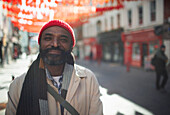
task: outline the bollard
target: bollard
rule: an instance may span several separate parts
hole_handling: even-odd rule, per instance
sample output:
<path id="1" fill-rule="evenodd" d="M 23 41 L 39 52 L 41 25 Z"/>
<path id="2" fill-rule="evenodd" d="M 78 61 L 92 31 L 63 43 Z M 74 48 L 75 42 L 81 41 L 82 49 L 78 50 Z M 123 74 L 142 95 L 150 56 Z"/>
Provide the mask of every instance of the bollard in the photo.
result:
<path id="1" fill-rule="evenodd" d="M 130 72 L 130 63 L 128 63 L 127 62 L 126 67 L 127 72 Z"/>

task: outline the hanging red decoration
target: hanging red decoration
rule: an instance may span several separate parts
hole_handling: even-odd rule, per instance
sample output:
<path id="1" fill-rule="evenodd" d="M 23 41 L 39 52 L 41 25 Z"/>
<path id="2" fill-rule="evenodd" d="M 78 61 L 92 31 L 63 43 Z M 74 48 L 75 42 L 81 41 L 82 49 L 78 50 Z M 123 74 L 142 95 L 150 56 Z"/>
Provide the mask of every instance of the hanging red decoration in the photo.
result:
<path id="1" fill-rule="evenodd" d="M 77 27 L 85 23 L 87 23 L 89 18 L 92 17 L 98 16 L 103 14 L 103 12 L 113 10 L 119 9 L 124 7 L 123 4 L 124 1 L 138 1 L 136 0 L 49 0 L 43 1 L 45 0 L 39 0 L 39 4 L 36 0 L 27 0 L 23 3 L 22 4 L 22 0 L 1 0 L 3 1 L 3 5 L 2 6 L 4 10 L 7 10 L 7 16 L 12 18 L 11 19 L 13 24 L 19 28 L 21 28 L 26 31 L 31 32 L 39 32 L 39 30 L 43 24 L 51 19 L 59 19 L 64 20 L 69 23 L 72 27 Z M 116 6 L 98 7 L 95 6 L 101 5 L 101 6 L 108 3 L 112 3 L 112 5 L 115 1 L 117 4 Z"/>
<path id="2" fill-rule="evenodd" d="M 3 4 L 2 7 L 3 9 L 7 9 L 7 5 L 5 4 Z"/>
<path id="3" fill-rule="evenodd" d="M 19 9 L 16 5 L 12 5 L 11 8 L 11 10 L 10 11 L 17 14 L 20 12 L 20 7 Z"/>

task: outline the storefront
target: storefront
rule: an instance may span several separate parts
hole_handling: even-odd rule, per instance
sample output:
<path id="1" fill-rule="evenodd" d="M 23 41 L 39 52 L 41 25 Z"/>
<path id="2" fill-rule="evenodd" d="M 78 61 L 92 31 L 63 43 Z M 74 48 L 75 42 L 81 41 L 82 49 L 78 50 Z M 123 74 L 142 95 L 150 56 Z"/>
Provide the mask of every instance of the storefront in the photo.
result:
<path id="1" fill-rule="evenodd" d="M 123 47 L 123 43 L 121 39 L 121 34 L 123 30 L 124 29 L 117 29 L 119 30 L 114 30 L 98 34 L 98 38 L 99 42 L 102 46 L 103 55 L 102 56 L 103 61 L 113 62 L 122 63 L 123 63 L 123 52 L 124 48 Z"/>
<path id="2" fill-rule="evenodd" d="M 122 40 L 124 43 L 124 64 L 130 64 L 132 66 L 138 67 L 142 67 L 146 66 L 146 62 L 150 60 L 151 57 L 155 51 L 156 48 L 160 46 L 161 43 L 162 45 L 162 38 L 160 36 L 156 36 L 153 29 L 144 29 L 146 30 L 135 31 L 127 33 L 122 33 Z"/>
<path id="3" fill-rule="evenodd" d="M 98 60 L 96 59 L 101 58 L 102 52 L 101 45 L 97 43 L 97 42 L 96 38 L 92 37 L 93 38 L 87 38 L 83 39 L 84 49 L 84 59 L 90 60 L 88 59 Z"/>

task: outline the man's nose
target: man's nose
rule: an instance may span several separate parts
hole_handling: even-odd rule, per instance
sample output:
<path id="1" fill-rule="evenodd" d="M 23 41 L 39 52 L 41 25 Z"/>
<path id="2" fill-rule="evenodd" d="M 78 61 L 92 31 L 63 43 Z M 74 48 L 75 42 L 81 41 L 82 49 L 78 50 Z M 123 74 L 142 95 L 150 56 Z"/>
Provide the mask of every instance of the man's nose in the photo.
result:
<path id="1" fill-rule="evenodd" d="M 54 39 L 52 42 L 52 43 L 54 47 L 58 47 L 59 45 L 59 40 L 58 39 Z"/>

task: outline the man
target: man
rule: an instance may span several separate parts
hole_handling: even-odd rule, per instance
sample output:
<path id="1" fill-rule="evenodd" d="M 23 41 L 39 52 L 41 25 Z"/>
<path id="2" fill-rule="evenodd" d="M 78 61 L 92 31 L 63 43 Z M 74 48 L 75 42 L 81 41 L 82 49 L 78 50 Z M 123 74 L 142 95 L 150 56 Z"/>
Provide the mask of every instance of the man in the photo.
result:
<path id="1" fill-rule="evenodd" d="M 2 49 L 3 45 L 3 37 L 0 36 L 0 65 L 3 65 L 3 53 Z"/>
<path id="2" fill-rule="evenodd" d="M 91 71 L 85 68 L 78 65 L 74 64 L 74 60 L 73 56 L 71 52 L 75 44 L 75 38 L 73 30 L 66 22 L 59 20 L 53 20 L 44 25 L 40 31 L 38 39 L 40 47 L 40 53 L 37 58 L 30 67 L 27 73 L 22 75 L 21 77 L 16 78 L 10 86 L 8 94 L 8 101 L 6 111 L 6 115 L 16 115 L 14 114 L 21 115 L 72 115 L 68 111 L 62 104 L 55 100 L 57 98 L 53 94 L 49 93 L 48 84 L 62 97 L 81 115 L 103 115 L 103 110 L 102 103 L 99 98 L 100 96 L 99 85 L 95 76 Z"/>
<path id="3" fill-rule="evenodd" d="M 2 52 L 3 54 L 2 49 L 3 44 L 1 40 L 0 41 L 0 64 L 3 65 L 3 55 Z"/>
<path id="4" fill-rule="evenodd" d="M 156 89 L 158 90 L 162 89 L 160 90 L 166 90 L 164 89 L 168 79 L 168 76 L 166 68 L 166 63 L 168 60 L 167 56 L 165 54 L 165 46 L 163 45 L 161 45 L 160 49 L 158 49 L 155 55 L 155 63 L 154 67 L 155 65 L 156 77 Z M 161 76 L 163 76 L 163 79 L 161 83 L 161 80 Z"/>

